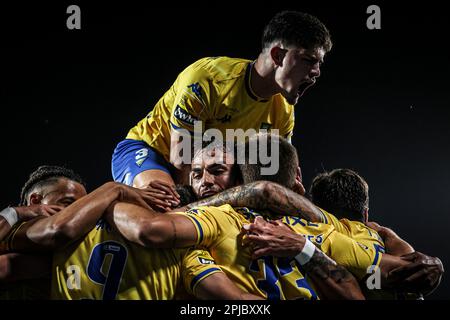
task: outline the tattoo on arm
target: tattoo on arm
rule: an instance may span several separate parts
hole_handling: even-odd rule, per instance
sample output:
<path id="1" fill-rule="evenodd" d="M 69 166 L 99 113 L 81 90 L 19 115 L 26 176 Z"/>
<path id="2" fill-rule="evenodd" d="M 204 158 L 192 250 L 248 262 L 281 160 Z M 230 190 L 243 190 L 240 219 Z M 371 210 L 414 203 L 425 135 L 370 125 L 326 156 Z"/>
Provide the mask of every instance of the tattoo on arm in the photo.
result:
<path id="1" fill-rule="evenodd" d="M 316 276 L 318 279 L 323 280 L 330 278 L 337 283 L 348 282 L 354 279 L 352 274 L 345 268 L 337 264 L 331 259 L 319 250 L 315 250 L 313 255 L 309 262 L 304 265 L 303 267 L 307 273 L 311 276 Z"/>
<path id="2" fill-rule="evenodd" d="M 262 210 L 266 210 L 278 215 L 292 215 L 299 216 L 313 222 L 321 221 L 321 211 L 306 198 L 278 184 L 264 181 L 258 181 L 252 183 L 235 187 L 224 191 L 218 194 L 188 205 L 188 209 L 200 206 L 219 206 L 225 204 L 229 204 L 234 207 L 248 207 Z"/>

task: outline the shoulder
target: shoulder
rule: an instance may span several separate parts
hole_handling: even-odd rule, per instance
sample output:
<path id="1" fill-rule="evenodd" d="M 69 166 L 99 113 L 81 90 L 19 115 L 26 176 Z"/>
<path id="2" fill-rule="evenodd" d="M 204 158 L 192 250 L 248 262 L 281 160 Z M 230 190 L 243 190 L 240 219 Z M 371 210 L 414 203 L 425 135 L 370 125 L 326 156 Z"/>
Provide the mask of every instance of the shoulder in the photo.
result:
<path id="1" fill-rule="evenodd" d="M 184 77 L 195 77 L 201 80 L 218 82 L 239 77 L 245 75 L 246 68 L 250 62 L 250 60 L 226 57 L 207 57 L 198 60 L 186 68 L 180 75 Z"/>

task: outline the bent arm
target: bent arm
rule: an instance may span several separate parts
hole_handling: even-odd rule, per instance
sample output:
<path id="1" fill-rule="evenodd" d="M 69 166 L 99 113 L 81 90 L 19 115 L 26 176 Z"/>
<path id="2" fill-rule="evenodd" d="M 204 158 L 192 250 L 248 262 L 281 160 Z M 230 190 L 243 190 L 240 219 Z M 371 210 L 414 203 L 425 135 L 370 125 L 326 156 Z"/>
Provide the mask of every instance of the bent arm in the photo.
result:
<path id="1" fill-rule="evenodd" d="M 265 210 L 277 215 L 284 215 L 299 216 L 309 221 L 316 222 L 320 222 L 322 217 L 322 212 L 311 202 L 306 198 L 276 183 L 265 181 L 257 181 L 252 183 L 235 187 L 224 191 L 218 194 L 188 205 L 188 209 L 200 206 L 220 206 L 224 204 L 229 204 L 234 207 L 248 207 L 256 209 Z"/>
<path id="2" fill-rule="evenodd" d="M 146 247 L 167 248 L 195 246 L 197 239 L 197 232 L 191 220 L 185 216 L 180 214 L 158 214 L 152 210 L 141 207 L 133 204 L 121 202 L 116 202 L 108 208 L 106 216 L 107 221 L 128 240 Z"/>
<path id="3" fill-rule="evenodd" d="M 0 255 L 0 284 L 2 283 L 41 278 L 50 275 L 51 271 L 51 262 L 52 260 L 50 256 L 40 255 L 28 255 L 13 253 Z"/>
<path id="4" fill-rule="evenodd" d="M 279 221 L 274 221 L 268 222 L 258 216 L 253 223 L 245 227 L 248 233 L 245 242 L 250 242 L 257 248 L 253 254 L 253 258 L 268 255 L 293 258 L 302 252 L 307 242 L 315 248 L 313 254 L 309 260 L 302 265 L 304 269 L 313 282 L 317 291 L 322 299 L 364 299 L 363 295 L 356 279 L 345 267 L 339 265 L 311 243 L 302 235 L 297 233 Z"/>
<path id="5" fill-rule="evenodd" d="M 196 287 L 194 292 L 195 296 L 199 299 L 206 300 L 263 300 L 263 298 L 243 291 L 237 287 L 235 283 L 230 280 L 224 272 L 218 272 L 202 280 Z"/>
<path id="6" fill-rule="evenodd" d="M 21 252 L 40 251 L 47 251 L 67 244 L 78 239 L 95 227 L 95 225 L 109 205 L 121 195 L 120 186 L 112 182 L 108 182 L 91 193 L 78 200 L 58 213 L 50 217 L 34 219 L 24 224 L 19 229 L 14 236 L 12 250 Z"/>
<path id="7" fill-rule="evenodd" d="M 367 225 L 371 228 L 375 230 L 380 235 L 384 242 L 386 251 L 389 255 L 400 256 L 412 253 L 414 252 L 414 248 L 407 242 L 399 236 L 391 229 L 380 225 L 374 222 L 368 222 Z"/>
<path id="8" fill-rule="evenodd" d="M 339 265 L 317 248 L 316 249 L 310 261 L 303 266 L 306 272 L 310 277 L 319 295 L 323 299 L 328 299 L 337 300 L 341 299 L 352 300 L 365 300 L 364 296 L 355 277 L 344 267 Z"/>

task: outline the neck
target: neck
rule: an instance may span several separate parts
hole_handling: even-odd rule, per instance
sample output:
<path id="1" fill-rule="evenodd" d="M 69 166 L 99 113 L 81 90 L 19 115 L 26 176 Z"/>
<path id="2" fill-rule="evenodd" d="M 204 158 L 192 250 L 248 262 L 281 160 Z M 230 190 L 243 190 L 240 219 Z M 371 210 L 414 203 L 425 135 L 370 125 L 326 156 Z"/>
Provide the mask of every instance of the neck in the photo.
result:
<path id="1" fill-rule="evenodd" d="M 276 88 L 274 78 L 274 70 L 272 64 L 268 63 L 264 53 L 261 53 L 256 61 L 255 61 L 251 71 L 250 85 L 253 92 L 255 94 L 259 97 L 265 99 L 266 99 L 280 92 Z"/>

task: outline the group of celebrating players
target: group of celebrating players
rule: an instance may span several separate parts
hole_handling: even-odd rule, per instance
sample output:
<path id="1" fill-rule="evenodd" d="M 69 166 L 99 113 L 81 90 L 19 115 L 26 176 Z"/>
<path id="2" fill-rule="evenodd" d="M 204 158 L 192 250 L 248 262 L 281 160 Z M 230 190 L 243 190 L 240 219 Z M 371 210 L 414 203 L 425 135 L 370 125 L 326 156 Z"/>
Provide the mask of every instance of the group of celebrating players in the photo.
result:
<path id="1" fill-rule="evenodd" d="M 117 146 L 113 153 L 112 170 L 113 179 L 88 194 L 82 179 L 70 169 L 57 166 L 42 166 L 32 173 L 22 189 L 20 206 L 5 208 L 0 214 L 0 299 L 255 299 L 419 299 L 429 294 L 439 285 L 444 270 L 440 259 L 419 252 L 390 229 L 369 221 L 368 185 L 360 175 L 350 169 L 338 169 L 315 176 L 306 198 L 296 149 L 290 142 L 294 127 L 294 106 L 307 89 L 316 83 L 325 54 L 333 47 L 329 31 L 316 17 L 300 12 L 284 11 L 275 15 L 264 29 L 261 52 L 255 61 L 225 57 L 202 58 L 186 68 L 147 116 L 139 122 Z M 210 139 L 192 152 L 192 140 L 212 129 L 223 135 L 233 130 L 235 139 Z M 275 174 L 263 174 L 268 164 L 257 157 L 267 150 L 280 163 Z M 252 130 L 261 131 L 251 135 L 241 134 Z M 188 162 L 179 160 L 188 153 Z"/>

